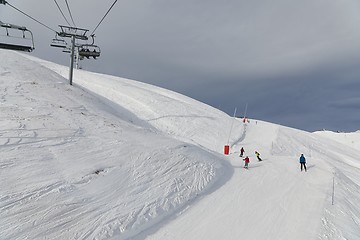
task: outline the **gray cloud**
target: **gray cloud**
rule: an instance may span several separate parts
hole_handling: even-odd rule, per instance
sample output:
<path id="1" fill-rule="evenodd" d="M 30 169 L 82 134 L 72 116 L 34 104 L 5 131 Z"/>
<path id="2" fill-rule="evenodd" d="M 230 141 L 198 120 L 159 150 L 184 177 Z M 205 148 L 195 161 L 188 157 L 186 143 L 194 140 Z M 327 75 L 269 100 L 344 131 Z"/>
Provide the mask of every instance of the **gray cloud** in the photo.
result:
<path id="1" fill-rule="evenodd" d="M 349 123 L 358 118 L 357 113 L 343 114 L 348 105 L 340 104 L 345 99 L 357 99 L 359 86 L 360 34 L 358 30 L 360 2 L 353 0 L 339 2 L 324 0 L 305 0 L 301 1 L 281 0 L 266 1 L 238 0 L 179 1 L 167 0 L 141 1 L 125 0 L 117 3 L 108 16 L 96 32 L 96 43 L 101 47 L 102 55 L 98 60 L 84 60 L 81 64 L 84 69 L 126 77 L 168 88 L 200 100 L 232 114 L 235 107 L 243 107 L 249 102 L 249 113 L 254 117 L 308 130 L 320 128 L 336 128 L 342 130 L 357 130 L 358 124 L 346 124 L 343 118 L 343 127 L 335 119 L 337 114 L 347 115 L 346 119 Z M 49 47 L 50 40 L 54 37 L 54 33 L 7 7 L 0 6 L 1 20 L 19 24 L 23 23 L 33 30 L 36 38 L 36 50 L 33 55 L 68 66 L 69 56 Z M 70 5 L 77 26 L 93 30 L 113 1 L 71 1 Z M 66 24 L 53 1 L 41 0 L 36 1 L 42 8 L 34 7 L 34 2 L 15 0 L 9 2 L 57 30 L 57 24 Z M 66 8 L 63 1 L 59 1 L 65 13 Z M 309 121 L 300 120 L 305 115 Z"/>
<path id="2" fill-rule="evenodd" d="M 335 108 L 347 108 L 356 110 L 360 110 L 360 97 L 355 97 L 353 98 L 348 98 L 342 99 L 335 101 L 329 103 L 329 106 Z"/>

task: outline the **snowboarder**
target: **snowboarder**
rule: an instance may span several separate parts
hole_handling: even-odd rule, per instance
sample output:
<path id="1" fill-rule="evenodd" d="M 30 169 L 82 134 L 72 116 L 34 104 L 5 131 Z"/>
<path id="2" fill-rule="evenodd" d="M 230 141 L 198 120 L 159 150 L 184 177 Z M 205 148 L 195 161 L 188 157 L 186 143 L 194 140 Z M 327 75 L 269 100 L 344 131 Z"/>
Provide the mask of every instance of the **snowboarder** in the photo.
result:
<path id="1" fill-rule="evenodd" d="M 301 167 L 301 171 L 303 171 L 303 166 L 304 168 L 306 173 L 307 170 L 306 165 L 306 160 L 303 154 L 301 154 L 300 159 L 299 159 Z"/>
<path id="2" fill-rule="evenodd" d="M 248 165 L 250 161 L 248 156 L 247 156 L 243 159 L 245 162 L 244 168 L 248 169 Z"/>
<path id="3" fill-rule="evenodd" d="M 255 150 L 255 154 L 258 160 L 261 161 L 263 160 L 260 158 L 260 153 L 256 151 Z"/>
<path id="4" fill-rule="evenodd" d="M 240 151 L 240 157 L 243 157 L 243 153 L 245 152 L 244 148 L 242 147 Z"/>

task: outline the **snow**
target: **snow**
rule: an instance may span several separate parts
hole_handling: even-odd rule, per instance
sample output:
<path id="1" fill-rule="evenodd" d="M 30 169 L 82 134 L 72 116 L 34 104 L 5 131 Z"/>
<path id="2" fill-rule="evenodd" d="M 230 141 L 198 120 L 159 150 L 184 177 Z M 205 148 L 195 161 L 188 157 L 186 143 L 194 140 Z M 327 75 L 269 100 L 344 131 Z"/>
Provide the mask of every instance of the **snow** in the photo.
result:
<path id="1" fill-rule="evenodd" d="M 127 79 L 79 70 L 74 71 L 73 87 L 68 84 L 68 68 L 27 55 L 0 50 L 0 105 L 1 109 L 0 128 L 0 172 L 2 179 L 0 186 L 0 239 L 145 239 L 149 240 L 168 239 L 218 239 L 299 239 L 360 239 L 360 174 L 360 133 L 335 133 L 324 131 L 311 133 L 252 119 L 246 124 L 212 107 L 177 93 L 157 87 Z M 243 160 L 238 155 L 242 145 L 250 159 L 249 170 L 243 168 Z M 302 152 L 307 159 L 308 172 L 300 171 L 298 159 Z M 223 149 L 226 144 L 230 145 L 230 155 L 223 155 Z M 263 162 L 256 161 L 254 151 L 260 151 Z"/>

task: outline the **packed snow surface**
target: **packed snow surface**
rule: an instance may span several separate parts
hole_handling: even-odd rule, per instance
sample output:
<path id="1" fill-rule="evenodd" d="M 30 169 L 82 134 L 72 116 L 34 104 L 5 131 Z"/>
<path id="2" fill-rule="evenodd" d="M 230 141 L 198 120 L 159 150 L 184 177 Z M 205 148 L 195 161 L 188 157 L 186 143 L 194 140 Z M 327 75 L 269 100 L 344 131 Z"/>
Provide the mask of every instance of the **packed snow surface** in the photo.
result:
<path id="1" fill-rule="evenodd" d="M 131 80 L 79 70 L 74 71 L 73 86 L 68 83 L 68 67 L 62 66 L 23 54 L 0 50 L 0 146 L 1 150 L 0 167 L 0 239 L 104 239 L 193 240 L 244 239 L 249 240 L 360 239 L 360 132 L 348 133 L 317 132 L 311 133 L 252 119 L 245 123 L 207 105 L 174 92 Z M 245 148 L 245 155 L 250 157 L 249 169 L 243 169 L 243 158 L 238 156 L 241 147 Z M 300 171 L 298 160 L 301 153 L 305 155 L 307 162 L 307 171 Z M 225 156 L 223 152 L 225 144 L 230 146 L 230 154 Z M 254 151 L 259 151 L 263 161 L 257 161 Z"/>

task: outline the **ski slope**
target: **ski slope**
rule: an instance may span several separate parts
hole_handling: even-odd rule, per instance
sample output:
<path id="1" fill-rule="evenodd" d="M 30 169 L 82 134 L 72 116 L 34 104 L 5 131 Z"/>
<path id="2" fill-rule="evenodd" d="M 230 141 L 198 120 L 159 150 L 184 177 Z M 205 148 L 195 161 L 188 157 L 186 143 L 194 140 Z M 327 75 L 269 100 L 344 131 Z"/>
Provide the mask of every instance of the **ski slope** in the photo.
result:
<path id="1" fill-rule="evenodd" d="M 131 80 L 79 70 L 74 71 L 73 87 L 68 84 L 68 68 L 30 56 L 7 51 L 0 51 L 0 75 L 1 95 L 0 144 L 2 155 L 0 162 L 0 173 L 2 177 L 0 188 L 0 239 L 190 239 L 325 239 L 358 239 L 360 235 L 359 178 L 360 156 L 359 145 L 360 139 L 359 132 L 343 134 L 324 132 L 310 133 L 274 124 L 253 120 L 245 124 L 239 119 L 234 119 L 219 110 L 174 92 Z M 244 169 L 238 152 L 242 145 L 246 153 L 250 158 L 249 170 Z M 302 152 L 307 159 L 308 172 L 301 172 L 298 159 Z M 230 144 L 230 155 L 223 155 L 224 144 Z M 260 151 L 263 162 L 257 162 L 254 151 Z M 333 182 L 335 187 L 335 193 L 333 198 Z"/>
<path id="2" fill-rule="evenodd" d="M 146 239 L 264 239 L 316 239 L 321 222 L 320 221 L 328 196 L 328 192 L 332 176 L 322 160 L 312 157 L 308 157 L 308 172 L 300 172 L 297 160 L 300 149 L 289 147 L 289 136 L 298 135 L 301 140 L 308 139 L 307 133 L 302 132 L 258 121 L 258 125 L 248 124 L 242 144 L 250 157 L 249 170 L 243 169 L 243 164 L 236 151 L 228 158 L 234 169 L 234 173 L 230 180 L 216 192 L 204 199 L 188 213 L 180 217 L 178 221 L 171 222 L 157 233 Z M 256 158 L 254 153 L 255 149 L 261 152 L 264 160 L 260 163 Z M 298 147 L 303 144 L 295 140 L 292 144 Z M 309 150 L 303 147 L 305 155 Z"/>

